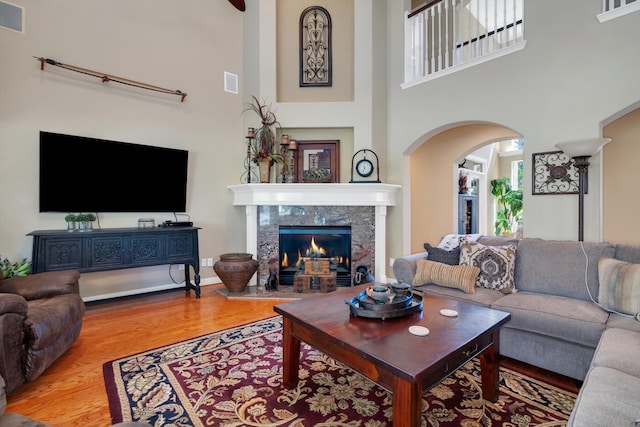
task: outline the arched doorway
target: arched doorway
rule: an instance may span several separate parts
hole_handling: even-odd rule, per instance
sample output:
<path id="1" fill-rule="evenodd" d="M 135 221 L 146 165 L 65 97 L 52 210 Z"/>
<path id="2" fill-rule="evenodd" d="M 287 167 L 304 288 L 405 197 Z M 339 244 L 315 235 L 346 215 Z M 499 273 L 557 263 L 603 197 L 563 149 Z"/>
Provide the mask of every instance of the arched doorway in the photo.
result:
<path id="1" fill-rule="evenodd" d="M 520 134 L 502 125 L 491 123 L 474 123 L 447 127 L 438 132 L 431 132 L 431 136 L 413 150 L 409 157 L 410 177 L 408 193 L 410 197 L 410 247 L 411 253 L 423 251 L 424 242 L 436 243 L 446 234 L 457 232 L 457 203 L 458 175 L 457 166 L 460 160 L 481 146 L 499 141 L 522 138 Z M 496 177 L 488 173 L 487 182 Z M 486 222 L 493 222 L 487 215 Z"/>

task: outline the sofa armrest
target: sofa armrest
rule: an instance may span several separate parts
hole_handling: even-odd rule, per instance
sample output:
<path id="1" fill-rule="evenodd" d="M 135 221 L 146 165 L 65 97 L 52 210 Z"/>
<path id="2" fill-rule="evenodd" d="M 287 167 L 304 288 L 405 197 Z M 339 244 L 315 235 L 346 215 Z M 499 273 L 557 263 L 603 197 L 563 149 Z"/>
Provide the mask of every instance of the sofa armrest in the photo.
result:
<path id="1" fill-rule="evenodd" d="M 394 275 L 396 279 L 400 282 L 411 284 L 413 283 L 413 280 L 416 273 L 417 263 L 417 259 L 427 259 L 427 252 L 422 252 L 405 256 L 398 258 L 394 261 L 393 268 Z"/>
<path id="2" fill-rule="evenodd" d="M 22 277 L 16 277 L 3 280 L 0 292 L 5 292 L 17 294 L 28 300 L 41 299 L 63 294 L 79 293 L 79 285 L 78 280 L 81 274 L 76 270 L 65 270 L 63 271 L 56 271 L 33 274 Z"/>
<path id="3" fill-rule="evenodd" d="M 24 318 L 27 314 L 28 309 L 28 305 L 25 299 L 19 295 L 11 293 L 0 293 L 0 316 L 7 314 L 16 314 Z"/>

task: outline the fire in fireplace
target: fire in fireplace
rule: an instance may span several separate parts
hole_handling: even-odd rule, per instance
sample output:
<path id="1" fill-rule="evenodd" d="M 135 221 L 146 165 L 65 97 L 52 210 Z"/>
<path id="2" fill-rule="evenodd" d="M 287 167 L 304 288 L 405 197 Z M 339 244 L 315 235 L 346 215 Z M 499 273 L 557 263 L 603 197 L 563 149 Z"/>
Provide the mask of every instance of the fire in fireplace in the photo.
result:
<path id="1" fill-rule="evenodd" d="M 279 226 L 279 258 L 280 262 L 279 273 L 279 285 L 293 285 L 293 278 L 296 272 L 300 270 L 303 264 L 303 258 L 330 258 L 330 269 L 336 272 L 338 286 L 351 286 L 351 226 Z"/>

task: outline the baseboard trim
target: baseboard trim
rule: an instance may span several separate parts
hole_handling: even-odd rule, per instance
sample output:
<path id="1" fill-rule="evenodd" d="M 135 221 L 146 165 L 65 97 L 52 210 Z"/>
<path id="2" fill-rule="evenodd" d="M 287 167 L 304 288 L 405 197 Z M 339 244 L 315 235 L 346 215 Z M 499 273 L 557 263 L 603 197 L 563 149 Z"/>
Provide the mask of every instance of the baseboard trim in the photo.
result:
<path id="1" fill-rule="evenodd" d="M 152 293 L 181 289 L 185 287 L 184 283 L 178 284 L 170 283 L 172 284 L 160 285 L 146 288 L 123 291 L 105 294 L 90 296 L 82 298 L 85 303 L 99 301 L 104 302 L 104 300 L 111 300 Z M 217 277 L 201 279 L 200 287 L 221 283 L 220 279 Z"/>

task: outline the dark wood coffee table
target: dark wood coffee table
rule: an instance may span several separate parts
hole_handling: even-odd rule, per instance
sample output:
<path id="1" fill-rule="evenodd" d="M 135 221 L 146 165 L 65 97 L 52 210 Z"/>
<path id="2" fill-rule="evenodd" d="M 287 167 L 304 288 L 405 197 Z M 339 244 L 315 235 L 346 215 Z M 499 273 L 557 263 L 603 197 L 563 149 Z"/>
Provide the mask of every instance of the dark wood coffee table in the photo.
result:
<path id="1" fill-rule="evenodd" d="M 431 388 L 475 356 L 480 355 L 483 398 L 495 402 L 498 396 L 499 368 L 497 356 L 499 342 L 498 329 L 511 318 L 508 313 L 435 296 L 423 294 L 423 311 L 409 316 L 384 320 L 350 316 L 349 306 L 344 303 L 372 284 L 365 284 L 277 305 L 273 309 L 283 316 L 283 380 L 286 387 L 293 388 L 297 387 L 301 340 L 362 374 L 393 393 L 393 427 L 419 427 L 421 423 L 421 406 L 423 390 Z M 431 333 L 427 336 L 416 336 L 409 333 L 408 328 L 413 325 L 427 326 Z M 440 309 L 452 309 L 458 311 L 458 317 L 450 318 L 440 314 Z"/>

